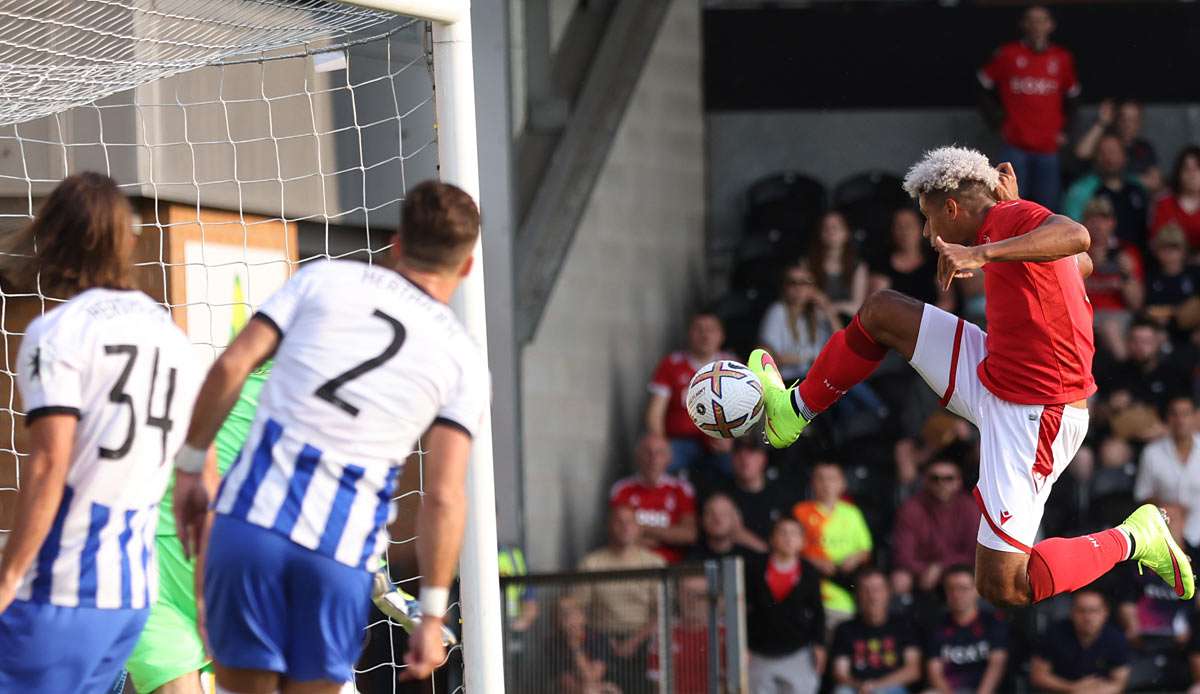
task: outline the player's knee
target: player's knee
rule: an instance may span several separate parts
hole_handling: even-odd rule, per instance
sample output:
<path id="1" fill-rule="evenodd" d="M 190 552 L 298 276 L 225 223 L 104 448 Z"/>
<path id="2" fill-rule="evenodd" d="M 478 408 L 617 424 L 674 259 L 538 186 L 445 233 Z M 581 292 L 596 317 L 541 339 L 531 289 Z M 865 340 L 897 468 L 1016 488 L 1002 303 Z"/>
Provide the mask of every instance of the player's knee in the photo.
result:
<path id="1" fill-rule="evenodd" d="M 874 338 L 879 341 L 891 333 L 892 321 L 904 314 L 914 300 L 894 290 L 888 289 L 883 289 L 868 296 L 858 312 L 858 319 L 865 330 Z"/>
<path id="2" fill-rule="evenodd" d="M 1030 605 L 1029 592 L 1027 588 L 1023 590 L 1016 584 L 1001 577 L 985 575 L 981 573 L 976 573 L 976 587 L 980 596 L 993 605 L 999 607 L 1021 607 Z"/>

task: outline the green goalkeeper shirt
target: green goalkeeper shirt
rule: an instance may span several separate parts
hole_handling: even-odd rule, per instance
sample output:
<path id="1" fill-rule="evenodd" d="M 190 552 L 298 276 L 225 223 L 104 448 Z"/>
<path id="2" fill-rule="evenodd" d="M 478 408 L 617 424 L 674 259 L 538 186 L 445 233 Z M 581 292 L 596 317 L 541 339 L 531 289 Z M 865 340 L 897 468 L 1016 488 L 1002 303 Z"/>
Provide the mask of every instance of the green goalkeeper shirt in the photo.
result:
<path id="1" fill-rule="evenodd" d="M 254 421 L 260 391 L 269 374 L 269 368 L 264 367 L 253 371 L 246 381 L 237 401 L 217 434 L 215 442 L 219 475 L 223 476 L 229 467 L 236 459 Z M 171 479 L 160 505 L 160 513 L 156 535 L 176 535 L 176 529 L 172 502 L 174 482 L 174 474 Z"/>

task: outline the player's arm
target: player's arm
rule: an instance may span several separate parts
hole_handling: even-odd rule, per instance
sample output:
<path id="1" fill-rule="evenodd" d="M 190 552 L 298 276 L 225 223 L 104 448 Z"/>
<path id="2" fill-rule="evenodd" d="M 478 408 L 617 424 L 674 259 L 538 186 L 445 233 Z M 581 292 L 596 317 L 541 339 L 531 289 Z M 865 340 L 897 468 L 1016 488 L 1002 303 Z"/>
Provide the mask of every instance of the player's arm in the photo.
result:
<path id="1" fill-rule="evenodd" d="M 940 255 L 939 262 L 939 279 L 943 288 L 948 288 L 955 277 L 970 276 L 972 271 L 992 262 L 1049 262 L 1086 252 L 1090 246 L 1090 235 L 1084 226 L 1064 215 L 1050 215 L 1041 225 L 1025 234 L 994 242 L 972 246 L 966 246 L 948 243 L 939 237 L 934 239 L 934 246 Z"/>
<path id="2" fill-rule="evenodd" d="M 424 679 L 445 659 L 445 652 L 440 635 L 450 586 L 455 576 L 466 521 L 466 477 L 472 439 L 463 429 L 448 424 L 436 423 L 428 431 L 425 438 L 424 488 L 418 513 L 416 548 L 421 579 L 420 597 L 424 618 L 410 641 L 410 649 L 406 657 L 406 679 Z"/>
<path id="3" fill-rule="evenodd" d="M 216 476 L 215 456 L 210 456 L 208 451 L 218 431 L 235 404 L 248 375 L 274 354 L 281 339 L 280 331 L 269 319 L 255 315 L 211 367 L 199 391 L 184 445 L 176 456 L 176 481 L 173 498 L 178 533 L 186 556 L 195 556 L 199 547 L 210 498 L 202 476 Z"/>
<path id="4" fill-rule="evenodd" d="M 15 525 L 8 540 L 0 566 L 0 614 L 11 604 L 22 578 L 28 570 L 51 529 L 62 500 L 73 447 L 78 419 L 75 414 L 50 414 L 41 416 L 30 425 L 31 453 L 26 463 L 22 468 L 21 491 L 17 498 Z"/>

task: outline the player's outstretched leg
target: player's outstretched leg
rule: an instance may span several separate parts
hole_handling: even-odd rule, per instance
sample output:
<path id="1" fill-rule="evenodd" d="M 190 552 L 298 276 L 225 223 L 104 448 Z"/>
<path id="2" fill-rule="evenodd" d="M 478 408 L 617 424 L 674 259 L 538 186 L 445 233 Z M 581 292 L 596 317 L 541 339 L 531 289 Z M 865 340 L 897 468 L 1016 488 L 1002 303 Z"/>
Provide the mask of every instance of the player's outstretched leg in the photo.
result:
<path id="1" fill-rule="evenodd" d="M 1018 606 L 1036 603 L 1062 593 L 1075 591 L 1092 583 L 1122 561 L 1133 560 L 1149 567 L 1171 586 L 1182 600 L 1193 598 L 1195 585 L 1193 569 L 1185 554 L 1172 538 L 1163 514 L 1157 507 L 1147 504 L 1138 509 L 1116 528 L 1072 538 L 1050 538 L 1034 545 L 1029 555 L 996 551 L 980 546 L 977 555 L 977 580 L 981 595 L 992 604 Z"/>
<path id="2" fill-rule="evenodd" d="M 785 386 L 773 359 L 765 350 L 756 350 L 751 354 L 748 366 L 759 378 L 763 386 L 766 415 L 765 435 L 774 448 L 784 448 L 792 444 L 811 420 L 834 404 L 845 392 L 870 376 L 890 349 L 895 349 L 911 361 L 920 327 L 924 304 L 895 291 L 883 290 L 869 296 L 850 324 L 832 336 L 814 362 L 805 379 L 790 389 Z"/>

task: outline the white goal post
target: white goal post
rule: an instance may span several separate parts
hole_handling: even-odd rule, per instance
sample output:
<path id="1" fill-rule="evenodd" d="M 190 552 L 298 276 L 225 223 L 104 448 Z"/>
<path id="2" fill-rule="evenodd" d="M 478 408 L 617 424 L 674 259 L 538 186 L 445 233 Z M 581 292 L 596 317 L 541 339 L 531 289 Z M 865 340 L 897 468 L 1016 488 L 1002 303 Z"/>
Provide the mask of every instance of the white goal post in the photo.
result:
<path id="1" fill-rule="evenodd" d="M 475 440 L 467 478 L 468 518 L 460 565 L 460 597 L 462 605 L 465 678 L 468 692 L 502 693 L 504 689 L 503 653 L 498 565 L 495 488 L 490 414 Z M 479 201 L 480 193 L 469 0 L 350 0 L 355 4 L 433 20 L 434 84 L 438 130 L 438 147 L 441 179 L 459 186 Z M 486 316 L 481 239 L 475 250 L 476 258 L 472 271 L 452 302 L 455 310 L 473 336 L 486 348 Z"/>

